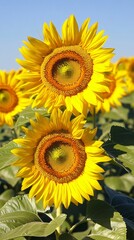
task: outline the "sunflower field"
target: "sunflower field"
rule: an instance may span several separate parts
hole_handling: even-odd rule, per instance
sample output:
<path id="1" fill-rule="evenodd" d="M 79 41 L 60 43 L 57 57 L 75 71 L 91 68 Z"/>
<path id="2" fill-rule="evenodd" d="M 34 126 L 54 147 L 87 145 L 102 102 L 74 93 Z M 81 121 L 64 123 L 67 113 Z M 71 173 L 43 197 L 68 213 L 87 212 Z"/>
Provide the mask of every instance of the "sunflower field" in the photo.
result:
<path id="1" fill-rule="evenodd" d="M 61 36 L 53 23 L 43 25 L 43 40 L 29 36 L 20 49 L 23 59 L 16 59 L 20 66 L 18 70 L 0 71 L 0 240 L 32 240 L 36 239 L 59 240 L 134 240 L 134 57 L 123 57 L 113 63 L 114 49 L 103 46 L 108 39 L 103 30 L 98 31 L 98 23 L 90 24 L 90 18 L 86 19 L 79 27 L 75 15 L 71 15 L 64 22 L 61 28 Z"/>

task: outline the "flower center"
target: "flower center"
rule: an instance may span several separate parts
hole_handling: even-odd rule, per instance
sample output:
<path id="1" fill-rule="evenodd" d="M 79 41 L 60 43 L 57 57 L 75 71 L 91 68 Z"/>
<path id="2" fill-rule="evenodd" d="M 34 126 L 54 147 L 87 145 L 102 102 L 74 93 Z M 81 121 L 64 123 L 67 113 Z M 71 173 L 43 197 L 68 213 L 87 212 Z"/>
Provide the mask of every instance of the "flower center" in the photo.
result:
<path id="1" fill-rule="evenodd" d="M 6 86 L 0 85 L 0 112 L 8 113 L 8 112 L 12 111 L 17 104 L 18 102 L 18 98 L 15 92 L 8 86 Z"/>
<path id="2" fill-rule="evenodd" d="M 84 146 L 82 141 L 75 139 L 73 139 L 71 135 L 66 133 L 56 133 L 45 136 L 41 141 L 40 141 L 36 149 L 35 155 L 34 156 L 35 164 L 40 171 L 46 176 L 50 179 L 55 181 L 56 182 L 61 183 L 68 182 L 76 178 L 80 175 L 84 168 L 86 159 L 86 155 Z"/>
<path id="3" fill-rule="evenodd" d="M 45 57 L 43 62 L 41 66 L 41 77 L 43 82 L 45 82 L 45 85 L 53 91 L 59 94 L 62 94 L 66 96 L 76 95 L 78 93 L 84 90 L 87 86 L 91 79 L 93 70 L 93 63 L 91 58 L 90 55 L 79 46 L 71 46 L 69 47 L 63 47 L 55 49 L 52 53 Z"/>

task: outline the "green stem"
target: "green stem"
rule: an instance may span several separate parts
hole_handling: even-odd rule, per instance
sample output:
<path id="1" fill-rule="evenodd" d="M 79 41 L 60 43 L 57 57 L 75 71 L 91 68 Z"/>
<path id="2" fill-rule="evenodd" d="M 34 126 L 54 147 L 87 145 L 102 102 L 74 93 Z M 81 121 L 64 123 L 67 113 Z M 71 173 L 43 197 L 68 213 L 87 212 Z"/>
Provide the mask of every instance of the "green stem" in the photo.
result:
<path id="1" fill-rule="evenodd" d="M 96 113 L 95 108 L 94 106 L 93 113 L 93 129 L 96 128 Z"/>
<path id="2" fill-rule="evenodd" d="M 56 210 L 56 217 L 60 216 L 62 212 L 62 209 L 61 204 Z M 61 230 L 60 226 L 58 227 L 56 228 L 58 229 L 56 229 L 59 235 L 61 234 Z"/>
<path id="3" fill-rule="evenodd" d="M 87 218 L 85 216 L 84 218 L 79 221 L 79 222 L 75 224 L 70 228 L 69 233 L 72 233 L 74 229 L 82 223 L 87 221 Z"/>

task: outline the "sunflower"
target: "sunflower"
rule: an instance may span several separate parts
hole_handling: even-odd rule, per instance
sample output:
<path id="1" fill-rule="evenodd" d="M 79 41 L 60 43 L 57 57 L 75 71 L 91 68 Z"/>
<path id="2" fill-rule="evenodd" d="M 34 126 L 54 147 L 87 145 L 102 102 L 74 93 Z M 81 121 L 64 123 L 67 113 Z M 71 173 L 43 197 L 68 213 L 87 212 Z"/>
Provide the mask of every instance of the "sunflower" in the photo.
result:
<path id="1" fill-rule="evenodd" d="M 128 94 L 134 91 L 134 57 L 129 57 L 131 58 L 120 58 L 118 62 L 117 63 L 118 71 L 123 70 L 125 73 L 125 79 L 127 87 L 128 93 Z"/>
<path id="2" fill-rule="evenodd" d="M 97 164 L 100 162 L 105 162 L 111 159 L 105 155 L 104 151 L 101 147 L 102 141 L 93 140 L 96 133 L 96 129 L 92 130 L 83 127 L 85 122 L 83 116 L 81 114 L 75 118 L 71 119 L 71 113 L 66 110 L 63 112 L 59 109 L 53 109 L 50 118 L 44 117 L 36 113 L 36 121 L 30 120 L 32 129 L 23 128 L 26 135 L 24 138 L 13 140 L 21 146 L 11 151 L 19 158 L 13 164 L 22 168 L 18 172 L 17 176 L 24 178 L 22 182 L 22 191 L 30 187 L 29 196 L 31 198 L 36 196 L 36 201 L 43 200 L 44 207 L 54 204 L 56 208 L 60 206 L 62 202 L 67 209 L 72 201 L 74 204 L 82 203 L 84 199 L 89 200 L 94 193 L 94 189 L 101 190 L 101 187 L 98 181 L 103 179 L 101 173 L 105 171 Z"/>
<path id="3" fill-rule="evenodd" d="M 21 81 L 16 78 L 21 75 L 22 71 L 23 70 L 18 70 L 16 71 L 12 70 L 9 72 L 8 73 L 5 71 L 0 70 L 0 125 L 6 124 L 10 126 L 14 125 L 13 124 L 13 117 L 20 112 L 27 106 L 30 104 L 30 100 L 29 99 L 25 97 L 25 94 L 22 89 L 23 86 Z"/>
<path id="4" fill-rule="evenodd" d="M 111 70 L 111 66 L 110 61 L 113 56 L 113 48 L 102 48 L 102 46 L 105 42 L 108 36 L 103 36 L 104 32 L 103 30 L 97 33 L 98 23 L 94 23 L 89 29 L 88 26 L 90 19 L 86 19 L 79 30 L 77 22 L 72 14 L 64 23 L 62 27 L 62 38 L 58 33 L 53 23 L 51 21 L 50 26 L 44 23 L 43 28 L 43 32 L 44 40 L 42 41 L 32 37 L 28 37 L 28 41 L 24 41 L 25 46 L 23 46 L 20 50 L 25 60 L 17 59 L 17 62 L 26 69 L 29 70 L 20 78 L 25 80 L 25 85 L 30 92 L 33 92 L 33 107 L 38 107 L 45 106 L 49 112 L 55 107 L 66 106 L 69 111 L 76 113 L 86 113 L 90 105 L 96 106 L 98 101 L 102 100 L 100 93 L 109 91 L 108 83 L 103 73 Z"/>
<path id="5" fill-rule="evenodd" d="M 126 75 L 126 71 L 123 70 L 123 69 L 119 71 L 118 69 L 118 65 L 117 64 L 113 64 L 113 70 L 109 73 L 106 74 L 109 79 L 110 83 L 110 92 L 108 93 L 104 93 L 102 94 L 104 102 L 99 102 L 96 108 L 96 111 L 97 113 L 100 109 L 103 112 L 109 112 L 112 106 L 113 107 L 121 106 L 121 102 L 120 99 L 127 94 L 127 85 L 125 81 Z"/>
<path id="6" fill-rule="evenodd" d="M 134 92 L 134 57 L 130 57 L 132 58 L 128 58 L 127 68 L 128 78 L 128 82 L 127 83 L 128 87 L 128 91 L 129 93 Z"/>

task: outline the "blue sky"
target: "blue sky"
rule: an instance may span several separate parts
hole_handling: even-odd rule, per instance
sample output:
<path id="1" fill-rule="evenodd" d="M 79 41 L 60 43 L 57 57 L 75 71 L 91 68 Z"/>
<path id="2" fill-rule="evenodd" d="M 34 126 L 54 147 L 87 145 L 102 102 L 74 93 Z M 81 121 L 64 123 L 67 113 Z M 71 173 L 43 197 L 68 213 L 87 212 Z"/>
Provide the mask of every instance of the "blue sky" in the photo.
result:
<path id="1" fill-rule="evenodd" d="M 113 63 L 120 58 L 125 56 L 127 57 L 134 56 L 134 0 L 10 0 L 0 0 L 0 69 L 5 70 L 18 69 L 20 66 L 16 62 L 16 58 L 23 58 L 19 52 L 19 48 L 23 45 L 22 41 L 27 39 L 27 36 L 32 36 L 42 40 L 42 27 L 44 22 L 48 23 L 52 21 L 60 33 L 61 27 L 65 19 L 69 17 L 70 14 L 74 14 L 80 27 L 82 23 L 87 17 L 91 17 L 91 24 L 98 21 L 99 25 L 99 30 L 105 29 L 105 35 L 108 35 L 109 37 L 104 47 L 110 47 L 115 48 L 115 56 L 113 59 Z"/>

